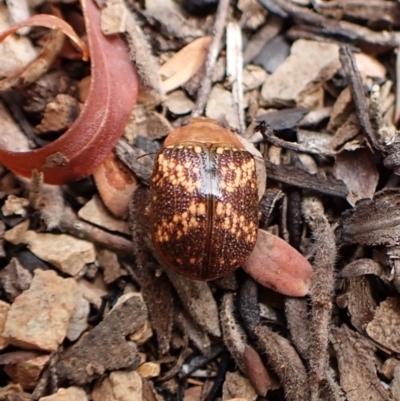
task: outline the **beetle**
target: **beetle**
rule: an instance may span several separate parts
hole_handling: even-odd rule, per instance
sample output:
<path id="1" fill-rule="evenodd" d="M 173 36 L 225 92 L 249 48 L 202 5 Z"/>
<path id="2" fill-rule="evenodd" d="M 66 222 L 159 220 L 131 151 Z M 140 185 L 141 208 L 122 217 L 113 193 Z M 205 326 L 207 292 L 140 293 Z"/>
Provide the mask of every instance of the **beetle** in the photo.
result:
<path id="1" fill-rule="evenodd" d="M 207 281 L 222 277 L 241 267 L 253 249 L 257 239 L 258 221 L 258 193 L 255 161 L 252 155 L 246 150 L 235 134 L 219 125 L 216 121 L 203 117 L 192 119 L 185 125 L 171 132 L 165 140 L 163 148 L 157 153 L 151 180 L 150 208 L 149 213 L 152 238 L 156 252 L 163 262 L 179 273 L 193 279 Z"/>

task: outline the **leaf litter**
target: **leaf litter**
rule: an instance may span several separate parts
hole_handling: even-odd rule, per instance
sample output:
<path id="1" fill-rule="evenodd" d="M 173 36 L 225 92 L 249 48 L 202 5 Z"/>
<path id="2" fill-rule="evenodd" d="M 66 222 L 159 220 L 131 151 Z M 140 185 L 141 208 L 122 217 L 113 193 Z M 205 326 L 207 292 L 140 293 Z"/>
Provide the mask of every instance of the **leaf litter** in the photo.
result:
<path id="1" fill-rule="evenodd" d="M 244 0 L 237 3 L 226 0 L 202 9 L 206 1 L 189 1 L 184 5 L 156 0 L 101 2 L 103 15 L 93 0 L 82 0 L 79 5 L 47 6 L 38 1 L 28 19 L 24 6 L 20 18 L 13 2 L 9 2 L 10 20 L 19 21 L 0 34 L 1 40 L 18 30 L 19 39 L 43 50 L 22 69 L 20 60 L 0 80 L 2 133 L 0 154 L 1 250 L 0 257 L 0 369 L 9 382 L 0 381 L 0 397 L 7 399 L 85 399 L 101 400 L 104 393 L 113 401 L 118 394 L 135 395 L 138 400 L 330 400 L 399 400 L 400 377 L 399 350 L 400 233 L 397 213 L 399 192 L 398 87 L 399 12 L 395 1 L 356 2 L 317 2 L 282 0 Z M 151 242 L 146 208 L 153 158 L 166 135 L 188 118 L 204 114 L 242 135 L 246 148 L 257 157 L 259 170 L 267 173 L 267 184 L 260 174 L 260 225 L 257 246 L 243 269 L 215 282 L 194 282 L 172 272 L 158 260 Z M 21 53 L 14 34 L 8 47 Z M 77 20 L 85 21 L 86 35 Z M 28 307 L 29 316 L 20 312 Z"/>

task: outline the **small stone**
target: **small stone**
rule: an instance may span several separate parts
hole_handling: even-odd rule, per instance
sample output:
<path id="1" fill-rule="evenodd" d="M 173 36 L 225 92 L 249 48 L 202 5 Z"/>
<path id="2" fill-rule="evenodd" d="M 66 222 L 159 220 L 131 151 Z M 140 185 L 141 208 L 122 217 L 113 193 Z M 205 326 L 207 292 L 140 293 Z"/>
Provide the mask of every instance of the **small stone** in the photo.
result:
<path id="1" fill-rule="evenodd" d="M 4 387 L 0 387 L 0 399 L 4 400 L 21 401 L 32 401 L 32 399 L 31 395 L 26 392 L 24 392 L 21 385 L 12 383 L 9 383 L 8 385 Z"/>
<path id="2" fill-rule="evenodd" d="M 110 379 L 107 377 L 102 380 L 97 381 L 97 382 L 94 387 L 91 396 L 93 401 L 114 401 L 116 400 L 114 396 L 113 391 L 112 385 Z"/>
<path id="3" fill-rule="evenodd" d="M 55 394 L 48 396 L 40 398 L 40 401 L 88 401 L 88 398 L 85 392 L 82 388 L 74 386 L 67 388 L 60 388 Z"/>
<path id="4" fill-rule="evenodd" d="M 1 210 L 4 216 L 10 216 L 14 215 L 25 216 L 26 214 L 26 208 L 29 204 L 29 201 L 27 199 L 19 197 L 16 196 L 11 194 L 7 198 L 2 207 Z"/>
<path id="5" fill-rule="evenodd" d="M 91 281 L 84 279 L 80 279 L 77 283 L 79 291 L 82 295 L 88 302 L 92 304 L 98 309 L 100 308 L 102 301 L 102 297 L 108 294 L 107 288 L 104 282 L 102 274 L 98 274 L 95 279 Z"/>
<path id="6" fill-rule="evenodd" d="M 266 71 L 262 67 L 251 64 L 247 64 L 243 71 L 243 91 L 250 91 L 259 88 L 264 82 L 268 75 Z"/>
<path id="7" fill-rule="evenodd" d="M 105 284 L 109 284 L 115 281 L 122 276 L 127 274 L 121 269 L 119 262 L 117 254 L 106 249 L 101 249 L 103 250 L 98 251 L 98 261 L 100 266 L 103 270 Z"/>
<path id="8" fill-rule="evenodd" d="M 3 336 L 9 340 L 10 344 L 23 348 L 32 349 L 39 349 L 49 351 L 55 351 L 63 341 L 66 335 L 70 319 L 75 309 L 77 301 L 76 283 L 72 278 L 65 279 L 60 277 L 53 271 L 44 271 L 40 269 L 36 269 L 30 288 L 17 297 L 11 307 L 8 314 L 4 329 Z"/>
<path id="9" fill-rule="evenodd" d="M 41 374 L 44 369 L 47 365 L 50 359 L 49 355 L 42 355 L 35 358 L 15 364 L 5 365 L 3 369 L 7 374 L 14 382 L 20 384 L 25 390 L 34 389 L 38 383 Z"/>
<path id="10" fill-rule="evenodd" d="M 101 17 L 101 28 L 103 33 L 107 35 L 122 33 L 126 31 L 126 25 L 127 11 L 126 7 L 122 2 L 113 4 L 111 2 L 102 10 Z"/>
<path id="11" fill-rule="evenodd" d="M 247 399 L 245 398 L 232 398 L 228 400 L 225 401 L 247 401 Z"/>
<path id="12" fill-rule="evenodd" d="M 76 119 L 79 114 L 80 110 L 78 101 L 73 97 L 67 94 L 58 94 L 52 101 L 47 104 L 43 118 L 38 126 L 35 127 L 35 131 L 37 135 L 50 132 L 59 132 L 64 131 L 69 128 Z"/>
<path id="13" fill-rule="evenodd" d="M 10 35 L 8 40 L 7 38 L 7 44 L 3 44 L 0 49 L 0 57 L 2 61 L 0 68 L 0 77 L 6 77 L 20 74 L 25 69 L 28 64 L 37 58 L 38 54 L 38 49 L 35 48 L 33 43 L 27 37 L 18 35 Z M 0 30 L 1 32 L 8 28 L 10 24 L 10 17 L 8 7 L 2 3 L 0 14 Z M 20 2 L 11 2 L 16 6 L 21 6 Z"/>
<path id="14" fill-rule="evenodd" d="M 28 245 L 31 252 L 41 259 L 51 264 L 64 273 L 74 276 L 79 274 L 86 264 L 95 262 L 95 252 L 94 245 L 87 241 L 75 238 L 69 235 L 64 234 L 56 235 L 58 234 L 37 233 L 28 229 L 25 235 L 25 241 Z"/>
<path id="15" fill-rule="evenodd" d="M 146 362 L 142 364 L 141 364 L 136 371 L 142 378 L 147 379 L 153 378 L 159 376 L 160 372 L 160 364 L 152 362 Z"/>
<path id="16" fill-rule="evenodd" d="M 8 339 L 3 337 L 2 335 L 7 317 L 10 307 L 10 305 L 4 301 L 0 300 L 0 350 L 4 349 L 5 348 L 9 345 L 9 343 Z"/>
<path id="17" fill-rule="evenodd" d="M 258 53 L 252 60 L 253 64 L 259 65 L 267 72 L 271 74 L 275 72 L 285 61 L 288 57 L 290 53 L 290 45 L 286 38 L 282 35 L 278 34 L 270 40 L 266 42 Z"/>
<path id="18" fill-rule="evenodd" d="M 206 116 L 212 119 L 219 121 L 226 121 L 232 129 L 239 130 L 239 124 L 238 111 L 231 92 L 228 91 L 217 86 L 214 86 L 211 91 L 208 100 L 206 107 Z"/>
<path id="19" fill-rule="evenodd" d="M 116 400 L 121 401 L 129 401 L 133 400 L 138 401 L 142 400 L 142 378 L 138 373 L 133 371 L 131 372 L 115 371 L 110 374 L 109 378 L 113 389 L 113 393 Z"/>
<path id="20" fill-rule="evenodd" d="M 176 90 L 168 95 L 167 100 L 163 103 L 168 109 L 172 113 L 176 115 L 184 115 L 190 113 L 194 106 L 194 102 L 188 98 L 184 91 L 180 90 Z"/>
<path id="21" fill-rule="evenodd" d="M 150 140 L 159 139 L 169 134 L 173 129 L 172 125 L 165 116 L 153 110 L 148 110 L 148 107 L 138 104 L 135 108 L 132 113 L 131 119 L 124 131 L 124 137 L 128 142 L 130 144 L 134 143 L 136 137 L 144 137 Z"/>
<path id="22" fill-rule="evenodd" d="M 225 400 L 239 398 L 244 398 L 250 401 L 255 401 L 258 396 L 256 392 L 247 378 L 243 377 L 239 372 L 228 372 L 223 387 L 223 399 Z"/>
<path id="23" fill-rule="evenodd" d="M 108 211 L 99 197 L 95 195 L 92 199 L 88 202 L 79 210 L 78 215 L 79 217 L 88 222 L 107 229 L 112 231 L 120 232 L 129 235 L 131 234 L 128 223 L 122 220 L 115 217 Z"/>
<path id="24" fill-rule="evenodd" d="M 32 276 L 30 272 L 22 266 L 17 258 L 12 258 L 7 266 L 0 271 L 0 287 L 9 301 L 13 302 L 17 296 L 21 294 L 21 292 L 28 289 L 30 285 L 32 280 Z"/>
<path id="25" fill-rule="evenodd" d="M 10 229 L 5 232 L 4 237 L 5 240 L 15 245 L 22 243 L 25 237 L 25 234 L 29 227 L 30 222 L 27 218 L 27 220 L 25 220 L 21 223 Z"/>
<path id="26" fill-rule="evenodd" d="M 391 357 L 387 359 L 386 359 L 381 368 L 381 373 L 388 381 L 392 380 L 394 376 L 394 372 L 396 368 L 399 364 L 399 360 L 395 358 Z"/>
<path id="27" fill-rule="evenodd" d="M 141 329 L 130 335 L 129 339 L 137 344 L 135 345 L 142 345 L 148 341 L 152 336 L 153 335 L 153 331 L 149 320 L 147 320 Z"/>
<path id="28" fill-rule="evenodd" d="M 97 275 L 99 270 L 98 266 L 94 263 L 93 263 L 86 265 L 85 278 L 90 280 L 94 280 Z"/>
<path id="29" fill-rule="evenodd" d="M 163 382 L 163 388 L 164 388 L 168 391 L 173 394 L 176 394 L 179 390 L 180 384 L 178 384 L 176 379 L 173 378 Z"/>
<path id="30" fill-rule="evenodd" d="M 20 127 L 14 120 L 9 113 L 1 103 L 0 108 L 1 134 L 0 139 L 0 144 L 1 148 L 10 150 L 15 151 L 25 151 L 29 149 L 29 142 L 27 137 L 23 133 Z M 1 74 L 1 70 L 3 69 L 3 62 L 4 60 L 6 65 L 9 58 L 11 58 L 9 54 L 4 55 L 2 50 L 6 47 L 4 45 L 0 47 L 0 57 L 2 61 L 0 64 L 0 76 L 6 76 Z M 0 10 L 0 29 L 2 25 L 2 18 L 6 18 L 6 11 L 3 16 Z M 1 10 L 7 9 L 3 3 Z M 7 47 L 11 46 L 10 41 L 8 41 Z M 15 75 L 16 71 L 15 71 L 10 72 Z M 9 193 L 3 194 L 5 195 Z"/>
<path id="31" fill-rule="evenodd" d="M 70 320 L 66 337 L 71 341 L 77 340 L 81 335 L 88 327 L 87 319 L 88 319 L 90 311 L 90 305 L 88 301 L 82 296 L 81 296 L 77 302 L 77 306 Z"/>
<path id="32" fill-rule="evenodd" d="M 247 17 L 245 19 L 245 27 L 252 30 L 255 30 L 265 23 L 266 18 L 268 14 L 267 10 L 256 0 L 239 0 L 237 6 Z"/>
<path id="33" fill-rule="evenodd" d="M 138 373 L 134 371 L 130 372 L 118 371 L 110 373 L 110 376 L 100 381 L 96 384 L 92 393 L 92 397 L 93 401 L 142 401 L 142 380 Z"/>
<path id="34" fill-rule="evenodd" d="M 263 106 L 277 107 L 278 106 L 300 106 L 309 107 L 315 105 L 314 93 L 318 93 L 322 87 L 321 84 L 331 78 L 341 65 L 339 59 L 339 48 L 337 44 L 313 41 L 309 40 L 300 39 L 293 43 L 290 56 L 282 63 L 274 73 L 267 77 L 261 91 L 261 101 Z"/>
<path id="35" fill-rule="evenodd" d="M 131 298 L 136 297 L 142 302 L 143 302 L 143 297 L 141 293 L 139 292 L 126 291 L 122 296 L 118 298 L 118 300 L 115 304 L 111 310 L 111 311 L 115 309 L 120 305 L 124 303 Z"/>

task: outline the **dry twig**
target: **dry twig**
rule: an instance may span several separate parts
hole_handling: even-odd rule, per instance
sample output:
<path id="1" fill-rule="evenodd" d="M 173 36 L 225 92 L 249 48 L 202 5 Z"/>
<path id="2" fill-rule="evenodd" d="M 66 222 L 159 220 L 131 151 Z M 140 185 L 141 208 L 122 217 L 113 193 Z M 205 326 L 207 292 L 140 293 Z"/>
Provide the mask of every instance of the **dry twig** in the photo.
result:
<path id="1" fill-rule="evenodd" d="M 212 76 L 219 51 L 220 51 L 222 38 L 225 27 L 225 23 L 229 7 L 229 0 L 220 0 L 218 6 L 213 29 L 212 38 L 213 38 L 209 48 L 206 61 L 204 77 L 199 91 L 197 97 L 196 103 L 191 114 L 192 117 L 197 117 L 201 115 L 205 107 L 211 88 Z"/>

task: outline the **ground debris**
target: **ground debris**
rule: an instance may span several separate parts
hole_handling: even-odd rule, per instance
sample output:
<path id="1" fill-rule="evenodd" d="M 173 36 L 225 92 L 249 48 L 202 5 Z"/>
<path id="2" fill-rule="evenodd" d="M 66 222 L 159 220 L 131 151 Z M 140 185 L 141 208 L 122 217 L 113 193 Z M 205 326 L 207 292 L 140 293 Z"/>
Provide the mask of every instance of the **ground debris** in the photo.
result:
<path id="1" fill-rule="evenodd" d="M 126 371 L 117 371 L 111 373 L 110 376 L 97 382 L 93 390 L 92 395 L 93 401 L 114 400 L 127 400 L 131 399 L 141 401 L 142 399 L 142 380 L 139 374 L 134 371 L 130 372 Z"/>
<path id="2" fill-rule="evenodd" d="M 321 86 L 317 84 L 326 81 L 332 77 L 339 67 L 338 49 L 337 45 L 303 40 L 299 40 L 294 43 L 291 48 L 291 54 L 279 68 L 274 73 L 267 77 L 261 93 L 262 97 L 262 104 L 275 107 L 280 106 L 292 106 L 296 105 L 311 108 L 316 108 L 321 106 L 322 98 Z"/>
<path id="3" fill-rule="evenodd" d="M 342 181 L 338 180 L 331 176 L 325 177 L 318 174 L 311 174 L 303 170 L 284 165 L 277 166 L 266 160 L 267 176 L 271 179 L 300 188 L 308 189 L 325 194 L 345 198 L 348 194 L 348 190 L 346 185 Z"/>
<path id="4" fill-rule="evenodd" d="M 0 8 L 0 31 L 12 21 L 20 21 L 23 28 L 0 43 L 0 86 L 9 90 L 0 92 L 0 399 L 10 401 L 115 401 L 119 400 L 156 401 L 351 401 L 400 399 L 400 236 L 398 211 L 400 179 L 400 10 L 397 0 L 319 0 L 63 0 L 61 4 L 39 0 L 8 0 Z M 254 249 L 241 268 L 216 281 L 193 281 L 170 270 L 157 255 L 152 240 L 150 203 L 153 165 L 167 135 L 193 118 L 213 118 L 219 126 L 228 127 L 255 158 L 259 205 L 258 237 Z M 175 189 L 165 200 L 172 209 L 189 198 Z M 44 18 L 45 27 L 25 25 L 23 19 L 29 9 L 36 22 Z M 179 228 L 179 212 L 167 223 L 171 232 Z M 62 24 L 72 41 L 50 26 Z M 218 178 L 219 168 L 210 157 L 209 169 Z M 197 246 L 197 231 L 184 251 Z M 210 241 L 208 250 L 215 251 L 222 243 Z M 192 171 L 190 160 L 176 159 L 177 167 L 185 162 Z M 238 173 L 236 166 L 228 163 L 229 172 Z M 206 231 L 212 236 L 213 224 Z"/>
<path id="5" fill-rule="evenodd" d="M 84 390 L 78 387 L 74 386 L 66 388 L 60 388 L 55 394 L 41 398 L 42 401 L 85 401 L 89 400 Z"/>
<path id="6" fill-rule="evenodd" d="M 361 275 L 363 276 L 348 278 L 346 281 L 346 288 L 343 294 L 338 295 L 336 301 L 339 307 L 347 307 L 351 320 L 352 325 L 356 328 L 359 333 L 364 334 L 368 324 L 370 323 L 373 318 L 377 305 L 372 293 L 372 286 L 367 276 Z"/>
<path id="7" fill-rule="evenodd" d="M 32 281 L 32 276 L 30 272 L 22 266 L 17 258 L 12 258 L 9 264 L 0 271 L 0 287 L 4 293 L 6 297 L 9 302 L 13 302 L 17 296 L 21 294 L 23 291 L 28 289 Z"/>
<path id="8" fill-rule="evenodd" d="M 27 243 L 32 253 L 41 259 L 50 263 L 62 272 L 72 276 L 77 276 L 87 263 L 93 263 L 95 259 L 95 253 L 93 244 L 89 242 L 75 238 L 71 236 L 63 234 L 59 235 L 42 233 L 37 233 L 29 229 L 25 234 L 23 242 Z"/>
<path id="9" fill-rule="evenodd" d="M 398 353 L 400 348 L 400 338 L 397 329 L 400 319 L 399 309 L 400 303 L 400 299 L 398 298 L 390 297 L 381 303 L 375 312 L 373 319 L 367 324 L 366 331 L 370 337 L 379 344 L 392 351 Z"/>
<path id="10" fill-rule="evenodd" d="M 92 329 L 89 333 L 70 348 L 64 351 L 57 366 L 57 372 L 60 378 L 76 384 L 85 384 L 99 377 L 108 370 L 114 370 L 132 366 L 138 363 L 138 358 L 136 346 L 133 342 L 126 342 L 125 337 L 139 329 L 145 322 L 147 318 L 147 312 L 144 302 L 137 296 L 133 295 L 110 312 L 99 325 Z"/>
<path id="11" fill-rule="evenodd" d="M 53 271 L 43 271 L 38 268 L 35 272 L 32 282 L 29 288 L 16 298 L 8 313 L 3 333 L 3 337 L 7 338 L 10 344 L 29 349 L 38 349 L 50 351 L 55 351 L 63 341 L 66 335 L 69 321 L 76 307 L 76 283 L 72 278 L 64 279 L 59 276 Z"/>
<path id="12" fill-rule="evenodd" d="M 278 376 L 284 389 L 287 400 L 293 401 L 309 399 L 310 395 L 310 391 L 307 379 L 306 370 L 299 356 L 288 340 L 267 328 L 258 326 L 254 331 L 258 339 L 258 343 L 260 347 L 268 356 L 271 365 L 273 369 Z"/>
<path id="13" fill-rule="evenodd" d="M 366 245 L 380 245 L 393 246 L 399 243 L 400 235 L 400 227 L 397 223 L 400 216 L 398 211 L 399 209 L 397 204 L 400 200 L 399 194 L 395 191 L 382 192 L 372 200 L 363 200 L 357 203 L 355 208 L 344 213 L 343 218 L 342 238 L 344 243 Z"/>
<path id="14" fill-rule="evenodd" d="M 375 348 L 371 342 L 357 333 L 348 328 L 348 326 L 344 325 L 340 328 L 332 328 L 332 343 L 337 359 L 340 376 L 340 383 L 349 401 L 354 401 L 362 399 L 370 399 L 386 401 L 395 399 L 390 392 L 383 387 L 377 375 L 374 358 Z"/>
<path id="15" fill-rule="evenodd" d="M 101 227 L 111 231 L 127 234 L 129 234 L 129 228 L 127 223 L 116 218 L 108 211 L 101 200 L 98 196 L 95 196 L 81 208 L 78 213 L 78 216 L 84 220 Z"/>
<path id="16" fill-rule="evenodd" d="M 223 393 L 223 400 L 237 399 L 245 399 L 249 401 L 255 401 L 257 398 L 257 394 L 254 389 L 251 385 L 249 381 L 239 373 L 235 372 L 236 373 L 228 373 L 224 384 Z"/>
<path id="17" fill-rule="evenodd" d="M 11 364 L 4 367 L 4 370 L 10 378 L 14 381 L 19 383 L 24 389 L 29 390 L 35 388 L 39 380 L 41 374 L 44 369 L 47 365 L 50 359 L 49 355 L 42 355 L 31 359 L 14 364 Z"/>

